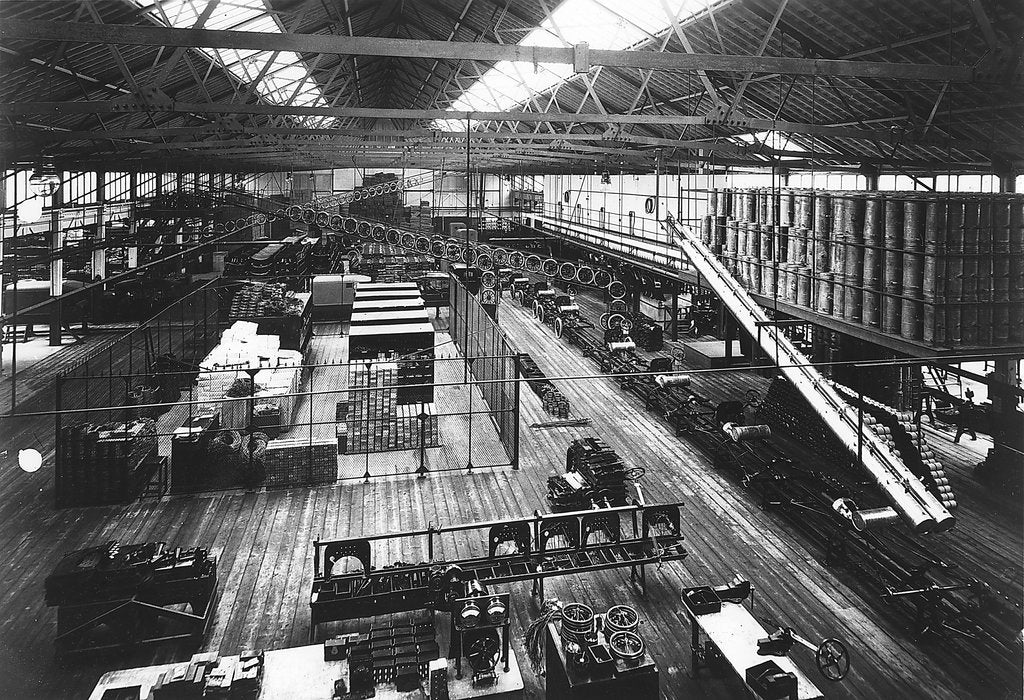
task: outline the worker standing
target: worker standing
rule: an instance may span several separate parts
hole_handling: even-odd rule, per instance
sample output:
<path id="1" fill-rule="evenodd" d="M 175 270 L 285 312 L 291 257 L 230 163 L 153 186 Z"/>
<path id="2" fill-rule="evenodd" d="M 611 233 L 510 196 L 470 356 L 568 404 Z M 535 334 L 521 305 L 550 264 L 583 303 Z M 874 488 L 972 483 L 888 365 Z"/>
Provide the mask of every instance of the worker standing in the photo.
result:
<path id="1" fill-rule="evenodd" d="M 958 425 L 954 443 L 958 443 L 960 438 L 965 432 L 969 432 L 972 440 L 977 440 L 976 435 L 973 425 L 973 420 L 974 406 L 973 402 L 974 392 L 969 388 L 965 390 L 965 398 L 958 409 Z"/>

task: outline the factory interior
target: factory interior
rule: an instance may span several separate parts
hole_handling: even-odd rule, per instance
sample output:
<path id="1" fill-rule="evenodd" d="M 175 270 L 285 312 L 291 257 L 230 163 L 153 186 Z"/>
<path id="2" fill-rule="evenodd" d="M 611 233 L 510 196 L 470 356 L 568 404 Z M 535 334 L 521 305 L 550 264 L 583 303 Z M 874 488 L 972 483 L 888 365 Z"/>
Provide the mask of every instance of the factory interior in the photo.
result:
<path id="1" fill-rule="evenodd" d="M 1007 0 L 0 0 L 0 698 L 350 700 L 852 699 L 1019 700 L 1024 688 L 1024 3 Z"/>

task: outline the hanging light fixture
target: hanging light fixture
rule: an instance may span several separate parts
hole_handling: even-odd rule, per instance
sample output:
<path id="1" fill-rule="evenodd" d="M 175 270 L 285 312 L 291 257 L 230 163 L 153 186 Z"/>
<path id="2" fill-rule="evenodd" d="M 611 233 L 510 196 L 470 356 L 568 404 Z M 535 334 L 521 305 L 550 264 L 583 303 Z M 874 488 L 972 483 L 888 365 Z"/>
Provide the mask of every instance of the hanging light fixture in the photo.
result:
<path id="1" fill-rule="evenodd" d="M 36 196 L 45 197 L 53 195 L 59 187 L 61 182 L 59 175 L 53 165 L 51 161 L 47 160 L 40 163 L 35 169 L 28 181 L 29 188 Z"/>

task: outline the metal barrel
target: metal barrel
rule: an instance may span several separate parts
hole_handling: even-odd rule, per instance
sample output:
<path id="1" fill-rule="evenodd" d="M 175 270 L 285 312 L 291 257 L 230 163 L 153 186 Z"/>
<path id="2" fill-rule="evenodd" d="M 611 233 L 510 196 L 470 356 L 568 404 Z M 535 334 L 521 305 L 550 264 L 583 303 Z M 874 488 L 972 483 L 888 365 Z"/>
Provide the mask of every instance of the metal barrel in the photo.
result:
<path id="1" fill-rule="evenodd" d="M 748 221 L 757 221 L 757 201 L 754 192 L 747 190 L 743 192 L 742 210 L 742 214 L 741 218 Z"/>
<path id="2" fill-rule="evenodd" d="M 820 272 L 818 278 L 817 311 L 824 314 L 831 315 L 833 312 L 833 276 L 831 272 Z"/>
<path id="3" fill-rule="evenodd" d="M 712 188 L 708 193 L 707 211 L 709 215 L 714 215 L 719 212 L 720 204 L 720 199 L 722 198 L 722 194 L 718 188 Z"/>
<path id="4" fill-rule="evenodd" d="M 1024 342 L 1024 197 L 1018 194 L 1009 197 L 1009 270 L 1008 295 L 1009 303 L 1007 313 L 1009 328 L 1009 341 L 1015 343 Z"/>
<path id="5" fill-rule="evenodd" d="M 963 240 L 962 306 L 961 310 L 962 340 L 963 344 L 971 346 L 978 344 L 978 320 L 977 316 L 978 296 L 978 260 L 979 250 L 978 246 L 979 224 L 981 212 L 980 200 L 975 195 L 964 200 Z"/>
<path id="6" fill-rule="evenodd" d="M 715 217 L 714 238 L 712 242 L 712 252 L 716 255 L 721 256 L 727 239 L 727 229 L 730 219 L 724 215 L 719 215 Z"/>
<path id="7" fill-rule="evenodd" d="M 883 265 L 883 288 L 885 293 L 882 300 L 882 331 L 894 335 L 899 335 L 901 331 L 901 305 L 903 264 L 902 260 L 904 203 L 899 195 L 892 194 L 884 199 L 884 225 L 883 232 L 884 242 Z"/>
<path id="8" fill-rule="evenodd" d="M 774 231 L 768 227 L 764 227 L 759 231 L 760 240 L 759 245 L 760 253 L 760 257 L 765 260 L 775 260 L 774 249 Z"/>
<path id="9" fill-rule="evenodd" d="M 735 257 L 737 250 L 739 229 L 741 222 L 735 219 L 729 219 L 726 228 L 726 234 L 724 254 L 726 258 L 726 266 L 731 269 L 732 262 Z"/>
<path id="10" fill-rule="evenodd" d="M 795 191 L 786 189 L 780 192 L 779 197 L 779 216 L 780 224 L 786 226 L 792 226 L 796 225 L 794 213 L 795 205 Z"/>
<path id="11" fill-rule="evenodd" d="M 787 289 L 786 300 L 792 303 L 797 303 L 799 291 L 799 274 L 800 266 L 793 263 L 787 263 L 788 268 L 787 283 Z"/>
<path id="12" fill-rule="evenodd" d="M 799 277 L 799 283 L 796 303 L 805 307 L 809 307 L 811 298 L 811 268 L 804 266 L 797 266 L 797 273 Z"/>
<path id="13" fill-rule="evenodd" d="M 831 199 L 828 194 L 818 192 L 815 196 L 815 214 L 812 239 L 810 243 L 811 249 L 810 253 L 813 259 L 813 268 L 817 273 L 830 271 L 830 244 L 832 223 L 831 214 Z"/>
<path id="14" fill-rule="evenodd" d="M 846 192 L 833 192 L 831 223 L 831 238 L 829 258 L 831 272 L 835 281 L 833 288 L 833 296 L 835 300 L 833 309 L 837 317 L 843 317 L 844 299 L 846 295 L 846 280 L 844 276 L 844 269 L 846 254 L 846 222 L 849 218 L 847 213 L 849 204 Z"/>
<path id="15" fill-rule="evenodd" d="M 979 212 L 977 233 L 978 245 L 977 293 L 979 302 L 976 310 L 978 334 L 977 341 L 979 345 L 988 346 L 992 345 L 993 330 L 993 211 L 996 197 L 990 196 L 979 197 Z"/>
<path id="16" fill-rule="evenodd" d="M 1011 218 L 1012 196 L 1004 196 L 996 199 L 992 206 L 992 291 L 993 301 L 997 304 L 1009 301 L 1010 277 L 1010 258 Z"/>
<path id="17" fill-rule="evenodd" d="M 776 296 L 778 275 L 777 266 L 771 262 L 767 262 L 762 269 L 761 276 L 761 292 L 764 296 L 771 297 Z"/>
<path id="18" fill-rule="evenodd" d="M 775 238 L 775 258 L 781 262 L 793 262 L 789 254 L 788 244 L 789 238 L 789 227 L 784 227 L 777 226 L 772 227 Z"/>
<path id="19" fill-rule="evenodd" d="M 762 249 L 762 243 L 765 233 L 764 229 L 768 227 L 759 226 L 751 229 L 747 244 L 747 254 L 756 258 L 760 257 Z"/>
<path id="20" fill-rule="evenodd" d="M 757 222 L 764 224 L 771 224 L 771 191 L 760 187 L 756 192 L 757 202 Z"/>
<path id="21" fill-rule="evenodd" d="M 923 334 L 923 306 L 922 302 L 924 271 L 924 230 L 926 215 L 925 202 L 915 197 L 904 202 L 903 283 L 903 294 L 901 316 L 901 334 L 905 339 L 920 340 Z"/>
<path id="22" fill-rule="evenodd" d="M 733 195 L 732 190 L 725 188 L 713 190 L 717 193 L 712 210 L 715 216 L 728 216 L 731 212 L 731 203 Z"/>
<path id="23" fill-rule="evenodd" d="M 776 290 L 778 298 L 786 301 L 789 287 L 789 263 L 777 263 L 777 285 Z"/>
<path id="24" fill-rule="evenodd" d="M 849 198 L 843 223 L 845 228 L 844 235 L 846 246 L 844 258 L 844 278 L 846 286 L 844 301 L 843 318 L 858 323 L 862 321 L 862 313 L 864 262 L 864 242 L 863 237 L 866 199 L 857 193 Z"/>
<path id="25" fill-rule="evenodd" d="M 811 191 L 805 190 L 796 196 L 797 218 L 796 224 L 804 229 L 809 231 L 813 229 L 814 225 L 814 198 Z"/>
<path id="26" fill-rule="evenodd" d="M 834 315 L 838 317 L 844 317 L 845 296 L 846 288 L 845 271 L 846 235 L 849 201 L 847 192 L 835 192 L 832 199 L 832 231 L 830 260 L 834 281 L 833 291 L 834 297 Z"/>
<path id="27" fill-rule="evenodd" d="M 865 216 L 863 233 L 864 245 L 862 315 L 862 319 L 865 324 L 877 328 L 880 324 L 880 300 L 882 248 L 882 225 L 883 201 L 880 196 L 872 194 L 867 197 L 865 204 Z"/>
<path id="28" fill-rule="evenodd" d="M 754 292 L 760 292 L 762 283 L 761 278 L 762 274 L 763 262 L 758 256 L 751 256 L 750 277 L 748 285 L 748 289 Z"/>
<path id="29" fill-rule="evenodd" d="M 801 227 L 795 227 L 790 229 L 790 236 L 795 237 L 796 253 L 796 259 L 793 261 L 804 266 L 809 264 L 807 253 L 808 249 L 808 240 L 810 233 L 809 228 Z"/>
<path id="30" fill-rule="evenodd" d="M 941 345 L 946 343 L 946 322 L 944 305 L 945 297 L 944 281 L 941 276 L 946 254 L 946 211 L 948 203 L 948 196 L 930 198 L 926 205 L 924 237 L 924 276 L 922 282 L 922 297 L 924 301 L 923 332 L 922 339 L 927 343 L 934 345 Z"/>
<path id="31" fill-rule="evenodd" d="M 964 202 L 962 196 L 951 196 L 946 201 L 946 249 L 944 281 L 946 305 L 946 331 L 948 344 L 955 345 L 961 344 L 963 335 L 962 321 L 963 271 L 963 239 Z"/>
<path id="32" fill-rule="evenodd" d="M 712 245 L 712 238 L 714 234 L 714 217 L 710 216 L 706 216 L 702 218 L 701 233 L 701 241 L 710 249 Z"/>

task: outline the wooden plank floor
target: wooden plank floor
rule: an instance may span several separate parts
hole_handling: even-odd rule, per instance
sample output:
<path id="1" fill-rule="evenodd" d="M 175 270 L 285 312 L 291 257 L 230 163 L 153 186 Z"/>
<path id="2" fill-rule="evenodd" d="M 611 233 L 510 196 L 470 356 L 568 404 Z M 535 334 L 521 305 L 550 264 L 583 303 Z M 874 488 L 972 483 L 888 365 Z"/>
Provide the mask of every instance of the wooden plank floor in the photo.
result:
<path id="1" fill-rule="evenodd" d="M 757 585 L 757 611 L 764 620 L 792 626 L 811 639 L 837 635 L 849 643 L 855 661 L 847 681 L 822 688 L 837 698 L 978 698 L 969 669 L 937 665 L 901 632 L 899 621 L 878 615 L 779 524 L 709 466 L 696 450 L 672 436 L 656 417 L 644 413 L 636 400 L 624 397 L 610 379 L 558 383 L 578 412 L 594 422 L 585 428 L 522 429 L 522 468 L 438 473 L 424 479 L 400 477 L 348 482 L 312 489 L 232 491 L 135 503 L 125 506 L 54 511 L 50 471 L 29 475 L 18 470 L 9 452 L 0 469 L 0 556 L 0 698 L 58 698 L 83 696 L 105 670 L 185 658 L 196 649 L 166 648 L 58 666 L 51 655 L 56 613 L 43 605 L 42 582 L 63 552 L 116 538 L 126 541 L 166 540 L 178 545 L 207 545 L 218 555 L 221 580 L 216 615 L 202 649 L 230 653 L 251 645 L 269 649 L 303 644 L 309 627 L 308 590 L 312 574 L 309 544 L 316 537 L 341 537 L 519 515 L 545 508 L 545 478 L 561 468 L 567 443 L 576 436 L 599 434 L 631 464 L 647 468 L 643 489 L 649 501 L 685 500 L 684 519 L 690 558 L 648 571 L 649 595 L 643 599 L 621 571 L 551 580 L 548 595 L 589 603 L 600 609 L 620 602 L 636 606 L 645 620 L 643 630 L 660 669 L 664 697 L 729 699 L 741 694 L 737 681 L 714 678 L 689 679 L 688 628 L 678 601 L 679 589 L 696 582 L 723 582 L 740 573 Z M 502 304 L 500 321 L 512 339 L 552 376 L 593 374 L 593 365 L 512 304 Z M 52 418 L 3 419 L 0 430 L 10 450 L 38 442 L 52 465 Z M 542 696 L 543 681 L 526 664 L 520 633 L 539 607 L 525 583 L 511 586 L 514 610 L 513 642 L 526 672 L 528 696 Z M 483 551 L 483 540 L 451 537 L 439 549 L 450 557 Z M 378 562 L 420 560 L 426 553 L 409 545 L 378 551 Z M 534 394 L 522 390 L 522 426 L 546 419 Z M 797 665 L 816 676 L 810 654 L 797 654 Z"/>

